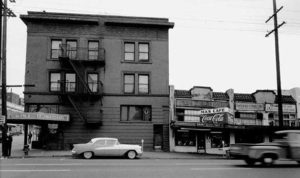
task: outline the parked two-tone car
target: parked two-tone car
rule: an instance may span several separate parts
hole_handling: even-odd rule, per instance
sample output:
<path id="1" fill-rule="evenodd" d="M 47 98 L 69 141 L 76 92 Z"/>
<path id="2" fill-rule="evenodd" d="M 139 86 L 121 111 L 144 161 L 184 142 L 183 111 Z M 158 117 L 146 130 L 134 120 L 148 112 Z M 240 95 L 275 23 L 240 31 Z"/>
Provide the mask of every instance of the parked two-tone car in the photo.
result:
<path id="1" fill-rule="evenodd" d="M 72 151 L 71 151 L 73 156 L 82 156 L 86 159 L 89 159 L 95 156 L 124 156 L 130 159 L 134 159 L 140 157 L 142 157 L 141 156 L 143 152 L 142 146 L 138 145 L 124 144 L 120 144 L 117 138 L 105 138 L 101 137 L 99 138 L 95 138 L 91 139 L 88 143 L 80 144 L 74 144 L 73 147 Z"/>

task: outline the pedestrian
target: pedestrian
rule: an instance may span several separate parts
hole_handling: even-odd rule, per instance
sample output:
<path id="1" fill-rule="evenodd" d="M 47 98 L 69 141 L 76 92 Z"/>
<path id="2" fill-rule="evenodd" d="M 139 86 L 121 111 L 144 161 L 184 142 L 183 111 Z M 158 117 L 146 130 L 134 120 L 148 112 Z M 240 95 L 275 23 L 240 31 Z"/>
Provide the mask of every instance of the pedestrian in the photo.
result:
<path id="1" fill-rule="evenodd" d="M 12 134 L 9 132 L 7 132 L 6 142 L 7 146 L 6 144 L 7 148 L 6 153 L 7 157 L 10 157 L 11 155 L 12 141 L 13 141 Z"/>
<path id="2" fill-rule="evenodd" d="M 31 130 L 28 135 L 28 143 L 31 144 L 32 135 Z"/>

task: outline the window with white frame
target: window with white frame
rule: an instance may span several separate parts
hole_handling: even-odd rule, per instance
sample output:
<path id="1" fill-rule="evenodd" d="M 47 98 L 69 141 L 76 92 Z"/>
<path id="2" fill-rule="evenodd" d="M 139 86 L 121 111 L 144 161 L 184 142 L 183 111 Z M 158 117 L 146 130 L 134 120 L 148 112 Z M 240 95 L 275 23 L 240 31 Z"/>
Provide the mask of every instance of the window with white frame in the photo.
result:
<path id="1" fill-rule="evenodd" d="M 57 72 L 51 72 L 50 75 L 50 91 L 61 91 L 61 74 Z"/>
<path id="2" fill-rule="evenodd" d="M 149 61 L 149 43 L 139 43 L 138 45 L 139 49 L 138 47 L 139 51 L 138 51 L 139 53 L 139 61 Z"/>
<path id="3" fill-rule="evenodd" d="M 149 75 L 145 74 L 139 74 L 138 77 L 138 89 L 139 93 L 148 94 L 149 92 Z"/>
<path id="4" fill-rule="evenodd" d="M 74 73 L 66 73 L 65 76 L 65 91 L 68 92 L 75 92 L 76 88 L 76 74 Z"/>
<path id="5" fill-rule="evenodd" d="M 54 39 L 56 40 L 51 40 L 51 59 L 58 59 L 59 57 L 60 55 L 61 57 L 61 49 L 60 49 L 62 42 L 62 40 L 58 40 Z"/>
<path id="6" fill-rule="evenodd" d="M 125 42 L 124 45 L 124 61 L 134 61 L 135 59 L 135 43 L 133 42 Z"/>
<path id="7" fill-rule="evenodd" d="M 99 42 L 97 41 L 89 41 L 88 44 L 88 60 L 98 60 L 99 50 Z"/>
<path id="8" fill-rule="evenodd" d="M 133 74 L 124 74 L 124 93 L 134 93 L 134 89 L 135 79 L 134 81 L 135 75 Z"/>
<path id="9" fill-rule="evenodd" d="M 70 59 L 76 59 L 77 53 L 77 41 L 75 40 L 68 40 L 66 41 L 67 47 L 67 54 Z"/>
<path id="10" fill-rule="evenodd" d="M 90 73 L 87 75 L 88 79 L 88 83 L 89 89 L 93 92 L 98 92 L 98 86 L 99 88 L 98 81 L 98 74 L 96 73 Z"/>

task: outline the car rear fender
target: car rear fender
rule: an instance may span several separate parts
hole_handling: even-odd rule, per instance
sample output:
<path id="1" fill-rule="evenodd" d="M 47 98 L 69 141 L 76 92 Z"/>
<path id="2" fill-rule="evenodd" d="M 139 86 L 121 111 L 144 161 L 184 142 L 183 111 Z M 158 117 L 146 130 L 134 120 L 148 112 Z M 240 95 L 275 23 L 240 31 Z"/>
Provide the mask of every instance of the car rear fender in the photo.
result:
<path id="1" fill-rule="evenodd" d="M 249 150 L 249 155 L 248 153 L 249 158 L 255 159 L 259 159 L 266 155 L 273 155 L 274 157 L 274 158 L 278 159 L 279 157 L 279 153 L 280 155 L 281 148 L 277 146 L 252 146 Z"/>

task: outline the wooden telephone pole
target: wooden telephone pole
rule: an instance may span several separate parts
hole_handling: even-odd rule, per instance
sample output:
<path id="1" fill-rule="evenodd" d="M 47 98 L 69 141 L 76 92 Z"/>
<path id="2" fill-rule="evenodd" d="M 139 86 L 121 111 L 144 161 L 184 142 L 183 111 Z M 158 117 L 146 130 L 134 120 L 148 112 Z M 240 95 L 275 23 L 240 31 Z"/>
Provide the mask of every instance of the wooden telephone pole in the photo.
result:
<path id="1" fill-rule="evenodd" d="M 273 14 L 266 22 L 266 23 L 271 19 L 273 18 L 274 20 L 274 29 L 267 34 L 266 35 L 267 38 L 271 33 L 275 32 L 274 33 L 275 41 L 275 45 L 276 63 L 277 83 L 277 96 L 278 108 L 279 126 L 281 129 L 283 126 L 283 115 L 282 104 L 282 100 L 281 81 L 280 69 L 279 50 L 279 45 L 278 30 L 281 26 L 285 24 L 285 22 L 283 22 L 279 25 L 278 26 L 277 17 L 277 13 L 283 8 L 282 6 L 278 9 L 277 10 L 276 4 L 276 0 L 273 0 Z"/>
<path id="2" fill-rule="evenodd" d="M 6 150 L 7 146 L 5 141 L 7 132 L 7 104 L 6 77 L 6 47 L 7 39 L 6 41 L 7 35 L 7 17 L 16 17 L 16 16 L 11 10 L 7 8 L 7 0 L 3 0 L 5 1 L 3 3 L 2 0 L 0 0 L 1 1 L 0 6 L 1 11 L 0 14 L 0 24 L 1 28 L 0 32 L 0 41 L 1 45 L 0 46 L 1 68 L 2 88 L 1 86 L 2 106 L 2 116 L 4 117 L 4 121 L 2 133 L 2 141 L 3 139 L 2 148 L 2 156 L 6 157 L 7 155 L 8 157 Z M 15 2 L 14 0 L 10 0 L 10 2 Z"/>

